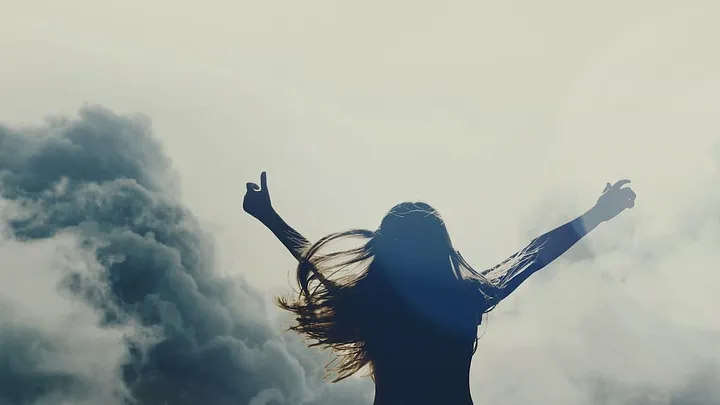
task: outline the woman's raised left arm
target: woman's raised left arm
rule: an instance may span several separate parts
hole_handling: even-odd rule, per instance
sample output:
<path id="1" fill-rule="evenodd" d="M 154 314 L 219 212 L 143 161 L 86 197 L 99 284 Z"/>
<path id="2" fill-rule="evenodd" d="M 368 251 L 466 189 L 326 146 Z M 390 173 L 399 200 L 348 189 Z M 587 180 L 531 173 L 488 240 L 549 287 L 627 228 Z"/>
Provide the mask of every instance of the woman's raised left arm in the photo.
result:
<path id="1" fill-rule="evenodd" d="M 595 205 L 585 213 L 573 220 L 534 239 L 526 248 L 512 256 L 498 266 L 514 261 L 511 268 L 520 270 L 515 272 L 511 270 L 507 277 L 503 278 L 500 283 L 501 299 L 505 298 L 513 292 L 534 273 L 544 268 L 566 252 L 581 239 L 602 223 L 610 220 L 625 210 L 633 207 L 636 196 L 630 187 L 622 188 L 630 180 L 620 180 L 612 186 L 609 182 Z M 494 269 L 490 269 L 482 274 L 490 273 Z"/>

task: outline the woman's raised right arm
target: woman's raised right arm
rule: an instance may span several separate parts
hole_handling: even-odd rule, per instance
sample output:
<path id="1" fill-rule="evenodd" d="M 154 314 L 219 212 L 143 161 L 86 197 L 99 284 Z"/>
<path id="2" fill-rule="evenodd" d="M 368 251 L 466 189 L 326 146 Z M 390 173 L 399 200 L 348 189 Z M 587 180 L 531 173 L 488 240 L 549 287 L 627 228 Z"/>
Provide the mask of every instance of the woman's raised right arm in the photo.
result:
<path id="1" fill-rule="evenodd" d="M 243 209 L 249 214 L 257 219 L 267 227 L 280 241 L 298 261 L 301 260 L 303 252 L 310 244 L 308 240 L 285 222 L 272 206 L 267 185 L 267 176 L 266 172 L 261 172 L 261 186 L 251 182 L 247 183 L 247 191 L 243 201 Z"/>

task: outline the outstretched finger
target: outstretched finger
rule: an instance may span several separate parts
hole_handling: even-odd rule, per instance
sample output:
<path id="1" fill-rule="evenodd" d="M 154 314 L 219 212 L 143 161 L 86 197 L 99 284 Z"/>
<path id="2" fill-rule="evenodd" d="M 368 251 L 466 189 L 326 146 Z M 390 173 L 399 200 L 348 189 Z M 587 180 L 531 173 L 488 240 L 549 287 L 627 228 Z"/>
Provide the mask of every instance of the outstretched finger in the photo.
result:
<path id="1" fill-rule="evenodd" d="M 255 183 L 249 182 L 246 185 L 248 193 L 249 192 L 253 192 L 259 190 L 259 186 Z"/>
<path id="2" fill-rule="evenodd" d="M 261 187 L 263 191 L 268 191 L 267 180 L 267 174 L 264 170 L 261 174 L 260 178 L 261 182 Z"/>
<path id="3" fill-rule="evenodd" d="M 625 185 L 630 183 L 631 181 L 627 179 L 624 179 L 617 182 L 613 185 L 613 188 L 618 189 Z"/>

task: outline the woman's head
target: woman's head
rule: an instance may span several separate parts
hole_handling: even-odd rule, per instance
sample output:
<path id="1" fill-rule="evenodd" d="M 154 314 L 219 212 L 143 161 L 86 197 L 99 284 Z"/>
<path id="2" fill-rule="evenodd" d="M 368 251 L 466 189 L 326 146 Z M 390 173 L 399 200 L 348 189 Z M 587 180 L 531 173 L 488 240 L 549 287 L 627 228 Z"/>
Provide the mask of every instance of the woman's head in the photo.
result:
<path id="1" fill-rule="evenodd" d="M 448 264 L 454 250 L 447 230 L 439 212 L 426 203 L 418 202 L 404 202 L 395 206 L 386 214 L 371 240 L 370 245 L 376 260 L 380 260 L 388 270 L 400 272 L 404 270 L 411 271 L 420 264 L 428 264 L 436 272 L 446 271 L 448 266 L 438 266 L 438 261 Z"/>
<path id="2" fill-rule="evenodd" d="M 403 202 L 394 207 L 385 215 L 375 236 L 390 244 L 399 243 L 404 246 L 425 248 L 430 247 L 441 248 L 448 252 L 453 248 L 443 220 L 437 210 L 424 202 Z"/>

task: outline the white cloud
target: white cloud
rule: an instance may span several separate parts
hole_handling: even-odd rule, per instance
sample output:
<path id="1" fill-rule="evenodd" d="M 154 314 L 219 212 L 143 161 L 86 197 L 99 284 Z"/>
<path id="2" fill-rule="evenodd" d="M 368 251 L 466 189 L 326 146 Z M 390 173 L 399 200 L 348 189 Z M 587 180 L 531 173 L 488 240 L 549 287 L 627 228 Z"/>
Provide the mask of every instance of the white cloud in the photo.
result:
<path id="1" fill-rule="evenodd" d="M 10 369 L 2 370 L 4 389 L 6 393 L 19 388 L 18 396 L 39 394 L 23 392 L 22 380 L 16 381 L 10 377 L 29 376 L 50 382 L 44 395 L 38 395 L 36 404 L 64 403 L 83 404 L 121 404 L 128 393 L 120 374 L 122 366 L 128 359 L 127 341 L 143 337 L 143 329 L 131 325 L 104 326 L 102 313 L 63 287 L 67 277 L 72 273 L 88 280 L 96 280 L 98 288 L 105 289 L 102 280 L 103 269 L 93 258 L 91 253 L 82 248 L 72 234 L 64 234 L 42 241 L 17 241 L 6 232 L 0 243 L 0 256 L 3 262 L 0 286 L 0 331 L 3 361 Z M 10 388 L 4 384 L 18 384 Z"/>

